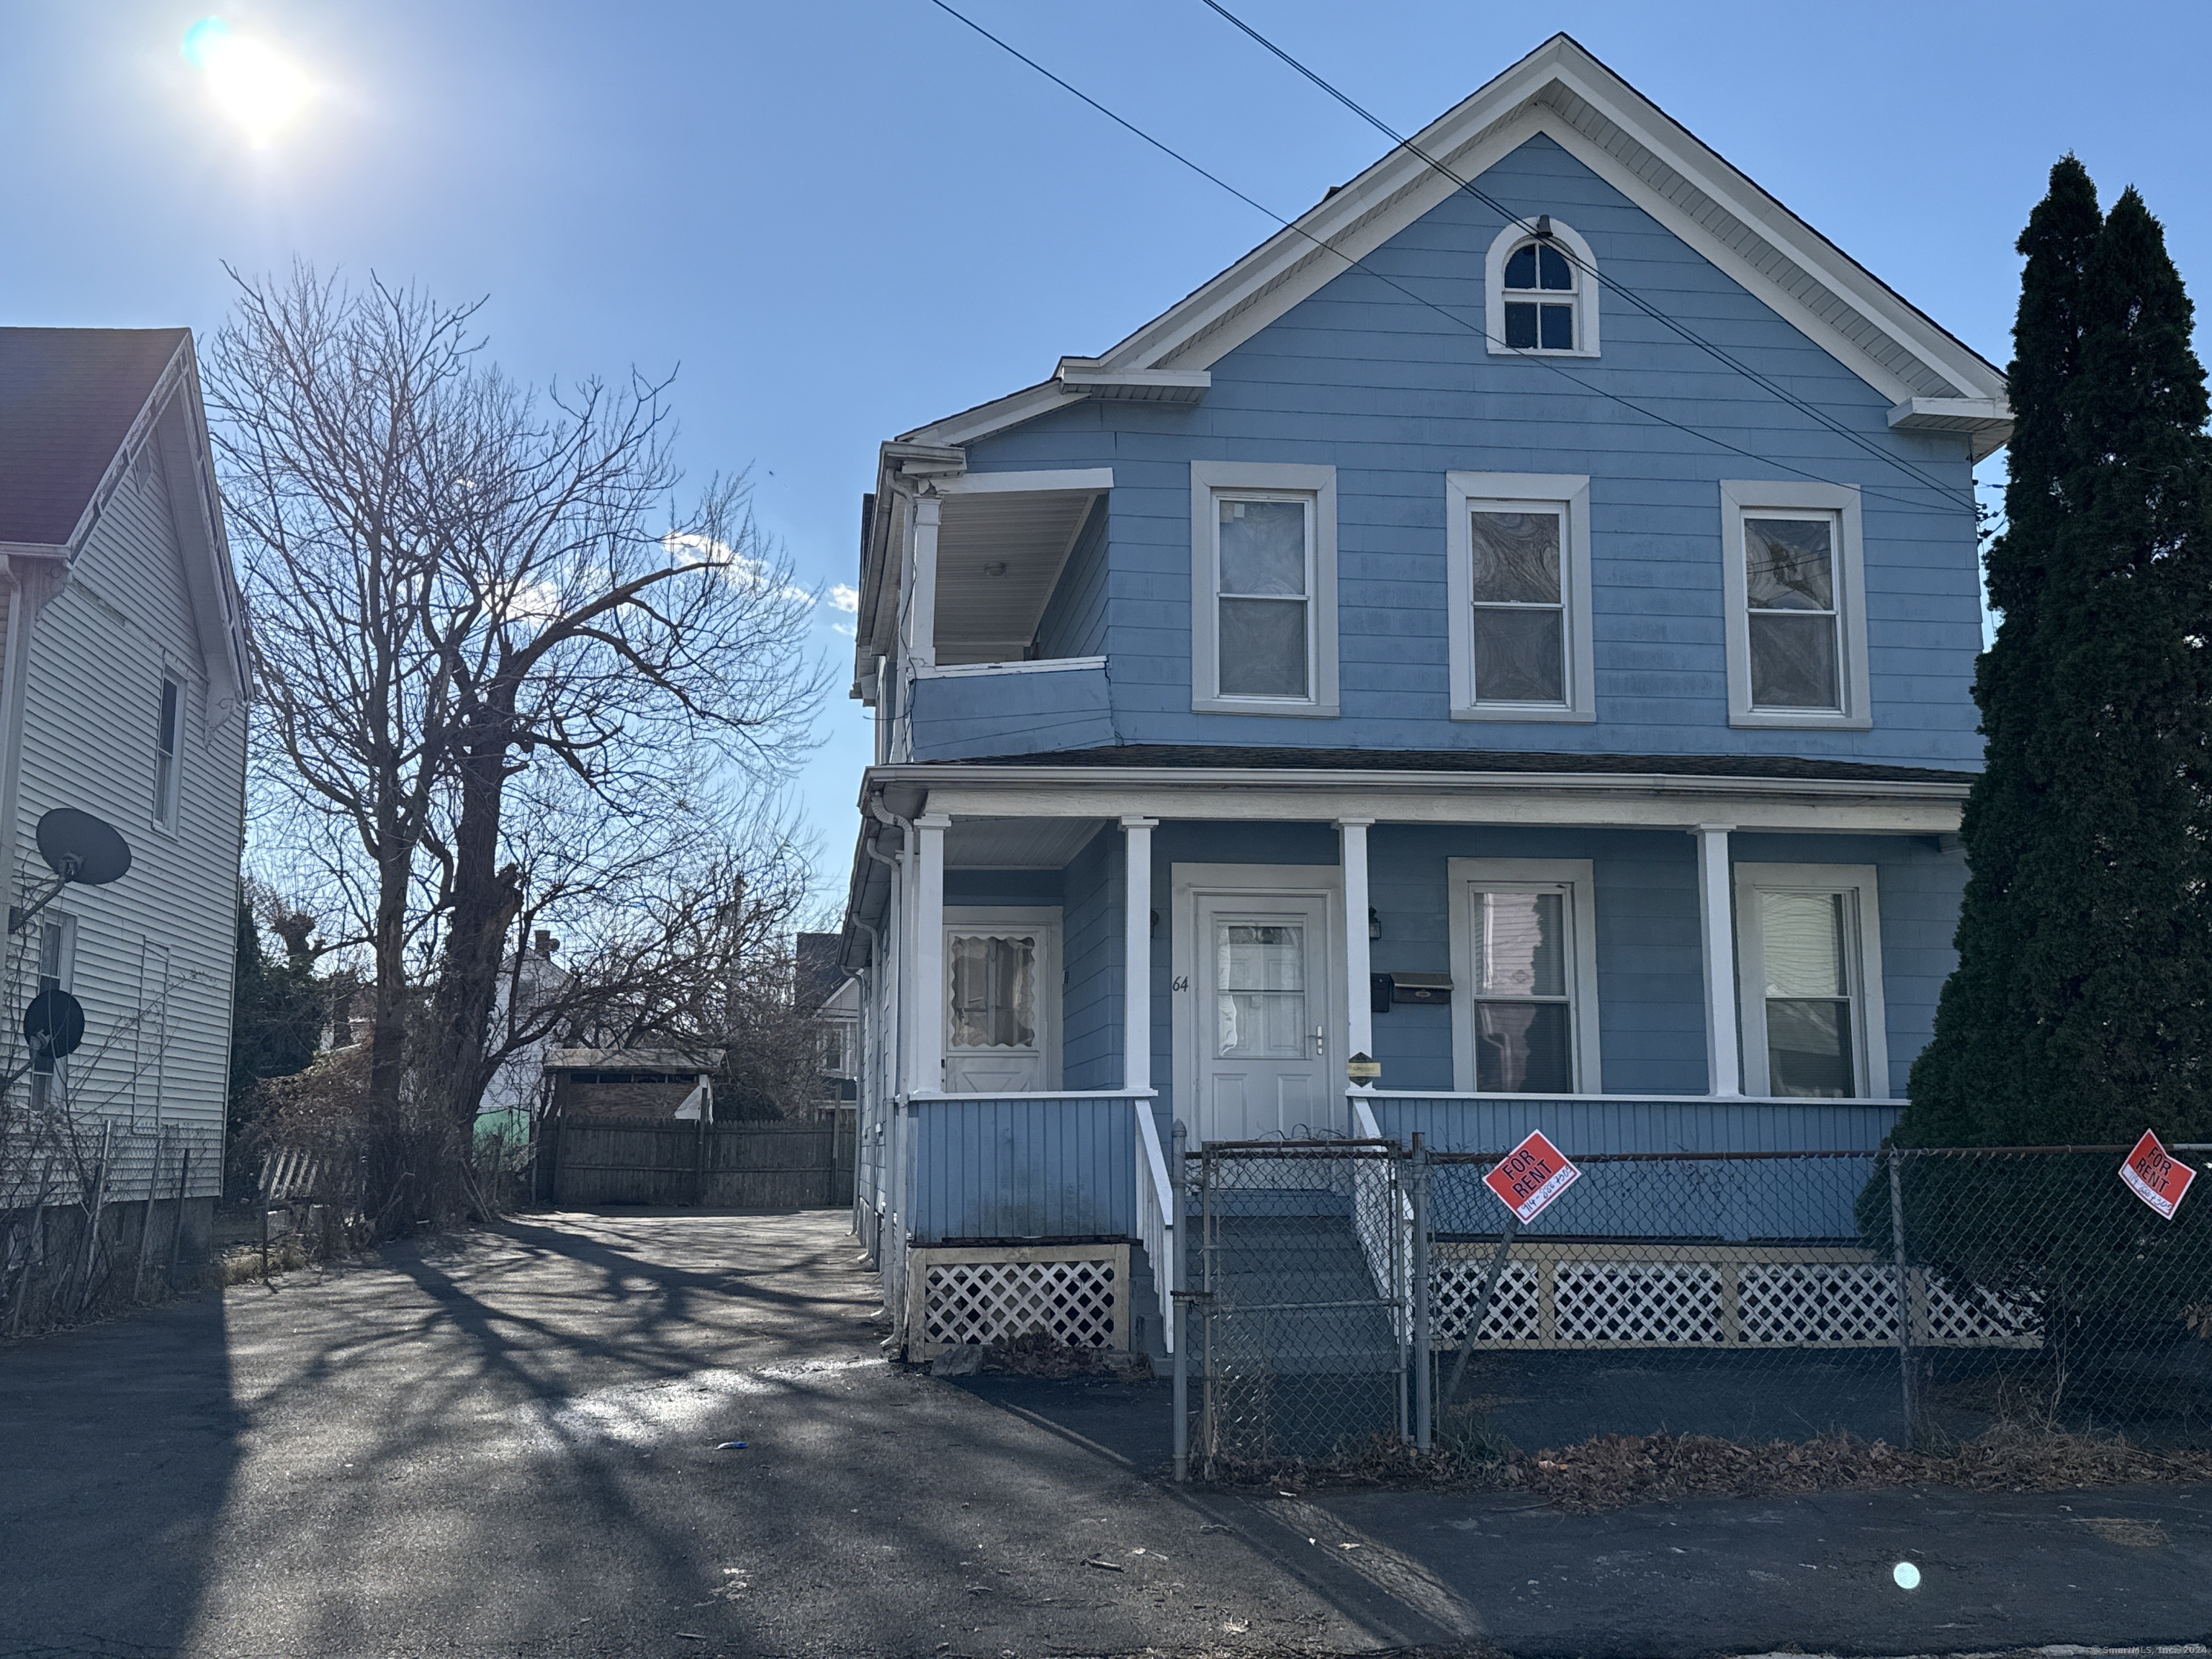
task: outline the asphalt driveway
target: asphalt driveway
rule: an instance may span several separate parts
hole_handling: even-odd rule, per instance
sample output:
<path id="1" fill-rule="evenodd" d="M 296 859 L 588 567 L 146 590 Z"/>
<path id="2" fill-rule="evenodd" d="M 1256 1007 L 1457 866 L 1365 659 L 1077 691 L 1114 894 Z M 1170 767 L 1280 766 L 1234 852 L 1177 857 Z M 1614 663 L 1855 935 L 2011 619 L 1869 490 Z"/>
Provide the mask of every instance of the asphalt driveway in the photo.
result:
<path id="1" fill-rule="evenodd" d="M 2212 1493 L 2193 1488 L 1973 1498 L 1929 1491 L 1650 1506 L 1603 1517 L 1570 1517 L 1511 1497 L 1364 1492 L 1317 1499 L 1184 1494 L 1149 1477 L 1166 1431 L 1161 1387 L 1025 1383 L 959 1387 L 883 1363 L 876 1288 L 839 1213 L 640 1215 L 549 1216 L 268 1290 L 247 1285 L 105 1326 L 0 1349 L 0 1656 L 681 1655 L 972 1655 L 1436 1651 L 1680 1656 L 1791 1647 L 1865 1653 L 2193 1639 L 2212 1626 Z M 1926 1574 L 1919 1591 L 1898 1590 L 1889 1568 L 1910 1555 Z"/>

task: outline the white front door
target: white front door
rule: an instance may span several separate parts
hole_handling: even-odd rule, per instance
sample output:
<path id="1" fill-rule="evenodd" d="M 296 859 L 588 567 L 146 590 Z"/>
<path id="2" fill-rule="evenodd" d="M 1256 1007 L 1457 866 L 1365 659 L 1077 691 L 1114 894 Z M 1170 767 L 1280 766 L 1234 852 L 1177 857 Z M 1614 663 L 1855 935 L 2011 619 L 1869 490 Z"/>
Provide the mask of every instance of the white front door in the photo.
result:
<path id="1" fill-rule="evenodd" d="M 1034 1092 L 1054 1088 L 1059 988 L 1059 921 L 1014 911 L 950 911 L 945 930 L 945 1088 L 948 1092 L 1009 1094 Z"/>
<path id="2" fill-rule="evenodd" d="M 1191 1036 L 1196 1049 L 1197 1130 L 1200 1140 L 1245 1140 L 1336 1132 L 1344 1115 L 1340 1073 L 1333 1066 L 1334 1037 L 1329 897 L 1324 893 L 1294 895 L 1212 893 L 1195 894 Z"/>

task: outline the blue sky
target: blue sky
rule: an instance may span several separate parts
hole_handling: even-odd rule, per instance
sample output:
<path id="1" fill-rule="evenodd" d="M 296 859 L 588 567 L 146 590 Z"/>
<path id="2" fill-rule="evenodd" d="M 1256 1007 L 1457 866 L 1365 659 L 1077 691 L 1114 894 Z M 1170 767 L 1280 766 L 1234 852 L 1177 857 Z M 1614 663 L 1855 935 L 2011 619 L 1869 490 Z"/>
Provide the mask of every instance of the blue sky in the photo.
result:
<path id="1" fill-rule="evenodd" d="M 525 378 L 677 369 L 681 457 L 696 475 L 751 466 L 758 511 L 811 583 L 853 580 L 859 501 L 882 437 L 1043 377 L 1060 354 L 1098 351 L 1261 240 L 1273 226 L 1016 64 L 924 0 L 589 6 L 558 0 L 246 0 L 219 15 L 296 61 L 319 91 L 290 130 L 258 149 L 217 114 L 179 43 L 208 8 L 142 0 L 0 0 L 0 320 L 18 324 L 216 326 L 228 301 L 222 261 L 258 272 L 305 258 L 491 301 L 483 317 L 495 356 Z M 1854 2 L 1830 6 L 1597 1 L 1506 5 L 1243 0 L 1232 7 L 1404 131 L 1419 126 L 1562 27 L 1765 186 L 1985 355 L 2004 361 L 2018 264 L 2010 246 L 2053 158 L 2073 148 L 2110 198 L 2132 181 L 2161 216 L 2185 276 L 2209 268 L 2212 106 L 2202 94 L 2212 7 Z M 1054 4 L 954 0 L 981 21 L 1275 210 L 1294 213 L 1376 158 L 1381 139 L 1190 0 Z M 867 728 L 842 695 L 830 702 L 798 796 L 818 840 L 825 890 L 841 889 Z M 843 682 L 850 654 L 828 604 L 815 626 Z"/>

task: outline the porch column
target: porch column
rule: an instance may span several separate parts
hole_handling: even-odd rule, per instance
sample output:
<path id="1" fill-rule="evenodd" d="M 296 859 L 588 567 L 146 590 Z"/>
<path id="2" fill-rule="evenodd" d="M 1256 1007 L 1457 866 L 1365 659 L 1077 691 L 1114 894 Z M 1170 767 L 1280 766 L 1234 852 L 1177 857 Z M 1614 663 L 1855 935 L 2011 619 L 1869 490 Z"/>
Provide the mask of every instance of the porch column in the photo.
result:
<path id="1" fill-rule="evenodd" d="M 1370 961 L 1369 876 L 1367 831 L 1373 820 L 1357 818 L 1338 819 L 1346 927 L 1346 1055 L 1373 1054 L 1372 1016 L 1370 988 Z M 1359 1086 L 1372 1087 L 1371 1083 L 1363 1081 Z"/>
<path id="2" fill-rule="evenodd" d="M 915 819 L 919 855 L 912 940 L 914 972 L 910 1012 L 913 1022 L 912 1061 L 908 1079 L 909 1093 L 939 1092 L 945 1088 L 943 1060 L 945 1024 L 944 872 L 945 832 L 952 823 L 949 816 L 932 811 Z"/>
<path id="3" fill-rule="evenodd" d="M 916 667 L 934 667 L 934 617 L 938 582 L 938 550 L 941 504 L 935 495 L 921 495 L 913 499 L 913 587 L 908 601 L 908 661 Z"/>
<path id="4" fill-rule="evenodd" d="M 1697 842 L 1703 970 L 1705 987 L 1709 1092 L 1716 1097 L 1740 1097 L 1741 1083 L 1738 1043 L 1739 1022 L 1732 905 L 1729 824 L 1698 824 L 1693 831 Z"/>
<path id="5" fill-rule="evenodd" d="M 1152 879 L 1151 834 L 1158 820 L 1127 815 L 1120 819 L 1126 841 L 1123 1088 L 1133 1091 L 1151 1089 L 1149 1069 L 1152 1046 L 1151 969 L 1151 905 Z"/>

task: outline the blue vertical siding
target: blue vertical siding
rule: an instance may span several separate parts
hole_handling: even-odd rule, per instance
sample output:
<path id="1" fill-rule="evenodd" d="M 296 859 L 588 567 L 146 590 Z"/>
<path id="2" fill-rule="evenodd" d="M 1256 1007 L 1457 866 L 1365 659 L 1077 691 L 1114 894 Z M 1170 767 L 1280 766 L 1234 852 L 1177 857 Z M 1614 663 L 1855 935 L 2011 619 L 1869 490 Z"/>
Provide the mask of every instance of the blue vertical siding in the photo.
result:
<path id="1" fill-rule="evenodd" d="M 1758 387 L 1619 297 L 1603 297 L 1602 356 L 1565 363 L 1490 356 L 1481 335 L 1483 255 L 1504 218 L 1468 195 L 1455 195 L 1368 257 L 1377 276 L 1348 270 L 1214 364 L 1212 389 L 1193 407 L 1090 401 L 971 445 L 972 470 L 1112 465 L 1117 481 L 1108 507 L 1104 612 L 1115 730 L 1121 742 L 1814 756 L 1971 769 L 1980 757 L 1969 689 L 1981 631 L 1966 441 L 1956 435 L 1892 432 L 1886 398 L 1548 138 L 1536 137 L 1485 171 L 1482 187 L 1516 215 L 1556 214 L 1588 239 L 1602 269 L 1850 430 L 1856 444 Z M 1338 470 L 1342 718 L 1328 722 L 1194 713 L 1190 708 L 1188 463 L 1193 458 L 1333 464 Z M 1443 474 L 1455 468 L 1586 474 L 1591 478 L 1597 720 L 1591 725 L 1456 723 L 1448 720 Z M 1863 488 L 1873 730 L 1735 730 L 1727 726 L 1718 482 L 1724 478 L 1798 479 L 1805 474 Z M 1053 638 L 1095 641 L 1088 564 L 1064 582 Z M 969 730 L 969 753 L 992 752 L 988 721 Z M 1879 457 L 1906 460 L 1943 486 L 1921 483 Z M 1471 320 L 1461 329 L 1392 283 Z M 1647 415 L 1577 385 L 1577 380 L 1633 400 Z"/>
<path id="2" fill-rule="evenodd" d="M 1134 1170 L 1136 1130 L 1128 1100 L 1042 1100 L 1017 1097 L 1000 1100 L 921 1101 L 914 1105 L 915 1154 L 912 1239 L 916 1243 L 971 1238 L 1037 1238 L 1133 1235 L 1136 1224 Z"/>

